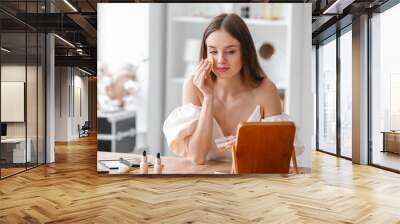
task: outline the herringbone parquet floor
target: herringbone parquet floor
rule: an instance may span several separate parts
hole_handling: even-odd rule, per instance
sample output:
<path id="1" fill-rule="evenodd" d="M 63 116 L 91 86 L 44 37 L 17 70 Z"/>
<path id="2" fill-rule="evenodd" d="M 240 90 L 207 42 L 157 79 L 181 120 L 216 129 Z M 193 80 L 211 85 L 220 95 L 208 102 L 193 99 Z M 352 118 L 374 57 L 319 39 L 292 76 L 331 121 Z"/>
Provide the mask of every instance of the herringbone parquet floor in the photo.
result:
<path id="1" fill-rule="evenodd" d="M 114 177 L 98 175 L 96 171 L 96 142 L 94 137 L 66 144 L 56 144 L 56 163 L 40 167 L 0 181 L 0 223 L 179 223 L 386 223 L 400 223 L 400 175 L 367 166 L 352 165 L 349 161 L 316 152 L 313 156 L 313 170 L 311 174 L 286 177 L 265 175 L 232 177 L 163 177 L 151 178 L 124 176 Z"/>

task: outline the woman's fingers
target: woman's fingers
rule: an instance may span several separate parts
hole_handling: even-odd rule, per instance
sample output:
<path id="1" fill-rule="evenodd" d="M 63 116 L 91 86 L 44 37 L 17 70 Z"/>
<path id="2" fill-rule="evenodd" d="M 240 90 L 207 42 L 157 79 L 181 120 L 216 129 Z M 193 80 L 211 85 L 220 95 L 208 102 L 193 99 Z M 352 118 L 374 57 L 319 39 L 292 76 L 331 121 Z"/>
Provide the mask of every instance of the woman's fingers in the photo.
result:
<path id="1" fill-rule="evenodd" d="M 210 73 L 212 69 L 212 62 L 209 62 L 207 68 L 206 74 L 206 78 L 208 78 Z"/>
<path id="2" fill-rule="evenodd" d="M 207 72 L 209 72 L 211 70 L 212 66 L 212 61 L 211 61 L 208 59 L 202 59 L 197 69 L 198 73 L 200 73 L 205 70 Z"/>
<path id="3" fill-rule="evenodd" d="M 203 59 L 201 59 L 200 62 L 197 67 L 195 71 L 196 71 L 194 75 L 194 80 L 200 79 L 199 78 L 199 77 L 201 73 L 203 67 L 205 63 L 205 60 Z"/>
<path id="4" fill-rule="evenodd" d="M 204 65 L 203 65 L 201 69 L 202 69 L 202 72 L 207 73 L 205 74 L 209 73 L 210 68 L 211 66 L 210 62 L 206 61 Z"/>
<path id="5" fill-rule="evenodd" d="M 206 65 L 206 60 L 205 59 L 201 59 L 201 60 L 197 68 L 198 72 L 199 71 Z"/>
<path id="6" fill-rule="evenodd" d="M 218 148 L 218 149 L 223 150 L 231 149 L 231 147 L 235 144 L 236 140 L 236 136 L 229 136 L 227 137 L 223 137 L 219 138 L 214 141 L 216 144 Z"/>
<path id="7" fill-rule="evenodd" d="M 197 78 L 198 80 L 197 76 L 194 76 L 192 80 L 193 83 L 196 87 L 198 82 Z"/>
<path id="8" fill-rule="evenodd" d="M 205 89 L 207 89 L 209 84 L 206 83 L 210 82 L 208 80 L 212 81 L 211 80 L 209 76 L 210 73 L 212 68 L 212 61 L 211 61 L 207 59 L 201 59 L 197 67 L 192 81 L 195 86 L 202 92 L 204 93 L 208 91 Z"/>
<path id="9" fill-rule="evenodd" d="M 199 63 L 196 67 L 196 71 L 199 70 L 199 69 L 204 62 L 204 59 L 201 59 Z"/>
<path id="10" fill-rule="evenodd" d="M 202 82 L 201 84 L 202 80 L 203 76 L 202 77 L 202 72 L 197 72 L 193 80 L 194 85 L 199 88 L 201 88 Z"/>
<path id="11" fill-rule="evenodd" d="M 205 72 L 204 69 L 200 71 L 199 76 L 199 83 L 202 85 L 204 82 L 204 76 Z"/>
<path id="12" fill-rule="evenodd" d="M 210 61 L 210 69 L 209 69 L 210 71 L 210 73 L 213 67 L 214 62 L 211 58 Z"/>
<path id="13" fill-rule="evenodd" d="M 204 58 L 203 60 L 202 58 L 197 66 L 195 71 L 196 71 L 194 75 L 194 79 L 192 80 L 198 80 L 199 78 L 200 72 L 201 74 L 200 70 L 201 72 L 201 68 L 204 64 L 205 62 Z"/>
<path id="14" fill-rule="evenodd" d="M 204 60 L 204 61 L 200 68 L 199 67 L 199 72 L 200 72 L 204 71 L 207 67 L 209 63 L 207 60 Z"/>
<path id="15" fill-rule="evenodd" d="M 212 70 L 212 64 L 210 61 L 206 69 L 205 79 L 207 80 L 207 79 L 211 78 L 210 74 Z"/>
<path id="16" fill-rule="evenodd" d="M 207 66 L 207 63 L 204 61 L 200 66 L 196 73 L 197 78 L 195 79 L 200 81 L 204 79 L 204 74 L 202 73 L 204 73 Z"/>

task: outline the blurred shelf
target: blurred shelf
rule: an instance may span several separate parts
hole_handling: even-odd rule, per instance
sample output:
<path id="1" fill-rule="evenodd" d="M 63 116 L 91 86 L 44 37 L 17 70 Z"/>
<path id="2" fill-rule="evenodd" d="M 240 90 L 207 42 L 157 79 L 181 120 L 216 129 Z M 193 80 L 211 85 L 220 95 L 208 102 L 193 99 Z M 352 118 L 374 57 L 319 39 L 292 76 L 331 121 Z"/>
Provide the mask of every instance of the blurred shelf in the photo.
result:
<path id="1" fill-rule="evenodd" d="M 275 84 L 278 89 L 281 90 L 286 90 L 288 87 L 287 83 L 283 82 L 276 82 Z"/>
<path id="2" fill-rule="evenodd" d="M 183 84 L 183 82 L 187 79 L 184 77 L 175 77 L 171 78 L 171 81 L 172 83 Z"/>
<path id="3" fill-rule="evenodd" d="M 284 26 L 288 25 L 288 24 L 287 20 L 273 20 L 259 19 L 251 18 L 249 19 L 244 19 L 247 25 L 260 25 L 279 26 Z M 178 17 L 173 17 L 172 21 L 176 22 L 191 23 L 206 24 L 210 22 L 212 18 L 210 17 L 200 17 L 180 16 L 176 16 Z"/>
<path id="4" fill-rule="evenodd" d="M 284 26 L 288 25 L 288 22 L 285 20 L 275 20 L 257 19 L 244 19 L 245 23 L 249 25 L 261 25 L 278 26 Z"/>
<path id="5" fill-rule="evenodd" d="M 194 23 L 198 23 L 202 24 L 203 23 L 207 23 L 211 21 L 211 17 L 197 17 L 181 16 L 176 16 L 178 17 L 173 17 L 172 21 L 177 22 Z"/>

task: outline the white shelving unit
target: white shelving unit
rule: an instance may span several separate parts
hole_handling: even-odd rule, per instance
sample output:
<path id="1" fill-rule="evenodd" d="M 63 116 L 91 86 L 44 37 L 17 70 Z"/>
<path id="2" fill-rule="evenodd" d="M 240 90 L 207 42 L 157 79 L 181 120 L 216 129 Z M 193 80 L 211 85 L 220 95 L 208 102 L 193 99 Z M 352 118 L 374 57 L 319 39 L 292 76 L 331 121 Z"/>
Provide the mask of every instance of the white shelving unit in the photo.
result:
<path id="1" fill-rule="evenodd" d="M 288 22 L 287 20 L 271 20 L 252 18 L 246 18 L 242 20 L 244 20 L 248 26 L 256 25 L 275 26 L 285 26 L 289 23 Z M 210 22 L 211 18 L 206 17 L 192 16 L 177 16 L 172 18 L 173 23 L 174 22 L 191 23 L 197 24 L 195 23 L 203 24 L 207 24 Z"/>
<path id="2" fill-rule="evenodd" d="M 185 82 L 185 77 L 174 77 L 172 79 L 171 77 L 171 81 L 174 83 L 181 84 L 183 84 L 184 80 Z"/>

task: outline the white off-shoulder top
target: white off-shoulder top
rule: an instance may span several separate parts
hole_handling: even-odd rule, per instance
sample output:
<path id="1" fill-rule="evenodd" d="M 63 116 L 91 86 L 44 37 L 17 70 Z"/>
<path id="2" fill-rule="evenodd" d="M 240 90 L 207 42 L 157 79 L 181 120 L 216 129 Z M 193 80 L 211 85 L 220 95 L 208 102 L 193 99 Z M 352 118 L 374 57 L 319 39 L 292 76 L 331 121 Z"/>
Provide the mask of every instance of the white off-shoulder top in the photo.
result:
<path id="1" fill-rule="evenodd" d="M 186 149 L 187 149 L 185 141 L 195 132 L 200 115 L 201 107 L 193 104 L 187 104 L 174 109 L 169 115 L 165 121 L 163 127 L 163 131 L 168 143 L 169 149 L 179 156 L 186 157 L 187 154 Z M 213 120 L 213 135 L 212 133 L 213 141 L 207 156 L 207 160 L 211 160 L 232 161 L 232 155 L 230 150 L 222 150 L 226 145 L 230 146 L 236 140 L 236 136 L 224 136 L 221 128 L 214 117 Z M 288 115 L 284 114 L 263 118 L 262 107 L 258 104 L 246 122 L 256 122 L 263 121 L 267 122 L 276 121 L 292 121 Z"/>

